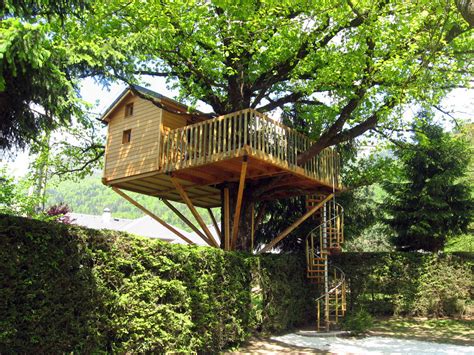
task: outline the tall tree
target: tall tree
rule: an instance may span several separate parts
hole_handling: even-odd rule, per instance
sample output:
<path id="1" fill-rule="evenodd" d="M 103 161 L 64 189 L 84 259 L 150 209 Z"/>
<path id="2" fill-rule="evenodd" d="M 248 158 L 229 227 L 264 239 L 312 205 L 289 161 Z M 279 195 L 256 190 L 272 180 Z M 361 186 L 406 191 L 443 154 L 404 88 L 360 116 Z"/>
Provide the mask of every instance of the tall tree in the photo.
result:
<path id="1" fill-rule="evenodd" d="M 297 104 L 301 115 L 309 113 L 318 128 L 310 131 L 315 143 L 298 157 L 302 165 L 326 147 L 350 140 L 372 129 L 395 128 L 401 122 L 400 110 L 407 104 L 421 101 L 427 105 L 437 103 L 453 87 L 467 85 L 473 72 L 472 55 L 473 38 L 470 25 L 462 17 L 454 2 L 450 0 L 408 2 L 379 0 L 354 2 L 350 0 L 286 1 L 223 0 L 219 1 L 160 1 L 134 2 L 118 1 L 95 1 L 79 20 L 73 18 L 65 24 L 70 51 L 83 59 L 92 72 L 104 79 L 112 77 L 132 83 L 138 79 L 137 74 L 168 78 L 180 91 L 181 99 L 187 99 L 192 106 L 198 99 L 210 105 L 215 114 L 224 114 L 249 107 L 265 112 Z M 266 180 L 247 188 L 242 221 L 248 220 L 249 207 L 264 194 L 273 194 L 271 181 Z M 248 236 L 248 225 L 238 229 Z M 249 244 L 247 238 L 240 238 L 244 246 Z"/>
<path id="2" fill-rule="evenodd" d="M 58 71 L 74 77 L 94 76 L 100 80 L 118 79 L 131 83 L 139 80 L 140 75 L 167 77 L 180 91 L 182 99 L 187 99 L 192 106 L 199 99 L 210 105 L 215 114 L 223 114 L 249 107 L 265 112 L 295 104 L 299 104 L 301 113 L 310 113 L 321 129 L 312 131 L 315 143 L 298 157 L 301 165 L 326 147 L 350 140 L 376 127 L 395 127 L 400 121 L 399 109 L 412 102 L 437 103 L 452 87 L 467 85 L 473 72 L 472 55 L 473 38 L 470 24 L 461 16 L 469 13 L 461 0 L 457 4 L 450 0 L 395 1 L 307 0 L 278 1 L 232 0 L 200 1 L 168 0 L 159 1 L 95 0 L 78 15 L 70 16 L 49 22 L 47 39 L 54 43 L 54 49 L 67 53 L 66 69 Z M 267 180 L 248 195 L 255 199 L 266 192 L 264 184 L 272 188 Z M 101 154 L 101 150 L 82 147 L 87 152 Z M 34 25 L 48 22 L 47 14 L 43 20 L 38 19 Z M 36 1 L 40 9 L 49 2 Z"/>
<path id="3" fill-rule="evenodd" d="M 442 127 L 426 122 L 415 127 L 414 141 L 411 146 L 407 145 L 396 149 L 396 154 L 399 158 L 401 163 L 401 181 L 385 183 L 385 188 L 389 196 L 386 206 L 386 210 L 390 216 L 387 221 L 395 232 L 394 243 L 400 250 L 419 250 L 436 251 L 442 249 L 447 238 L 455 234 L 465 233 L 474 213 L 474 200 L 471 196 L 472 188 L 466 181 L 461 179 L 466 173 L 470 158 L 469 149 L 465 142 L 443 131 Z"/>
<path id="4" fill-rule="evenodd" d="M 83 8 L 85 1 L 76 0 L 70 1 L 33 1 L 1 1 L 0 6 L 0 140 L 0 148 L 9 149 L 16 147 L 23 148 L 39 136 L 58 127 L 70 124 L 72 116 L 83 117 L 81 104 L 78 98 L 74 78 L 70 75 L 68 55 L 64 48 L 51 40 L 51 27 L 49 22 L 59 21 Z"/>
<path id="5" fill-rule="evenodd" d="M 80 40 L 80 46 L 72 44 L 74 52 L 99 52 L 102 61 L 96 63 L 99 72 L 131 81 L 134 73 L 168 77 L 176 81 L 182 96 L 193 102 L 199 99 L 211 105 L 216 114 L 223 114 L 250 107 L 265 112 L 291 104 L 298 103 L 313 109 L 314 120 L 322 120 L 324 129 L 313 146 L 299 157 L 302 164 L 324 148 L 353 138 L 385 122 L 397 120 L 396 108 L 413 101 L 437 102 L 450 87 L 465 84 L 473 72 L 471 61 L 473 39 L 469 24 L 465 22 L 453 1 L 359 1 L 354 4 L 351 0 L 303 1 L 243 1 L 166 1 L 141 3 L 125 1 L 96 1 L 84 21 L 68 23 L 68 27 Z"/>

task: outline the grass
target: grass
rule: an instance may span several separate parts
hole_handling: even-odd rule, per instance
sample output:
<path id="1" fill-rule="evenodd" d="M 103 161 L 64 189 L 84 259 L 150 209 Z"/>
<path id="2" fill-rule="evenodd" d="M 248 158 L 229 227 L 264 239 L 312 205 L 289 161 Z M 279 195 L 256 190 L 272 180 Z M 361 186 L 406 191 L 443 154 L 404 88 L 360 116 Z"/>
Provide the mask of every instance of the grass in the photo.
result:
<path id="1" fill-rule="evenodd" d="M 437 319 L 420 318 L 416 317 L 412 318 L 403 317 L 391 317 L 389 318 L 377 319 L 371 329 L 370 334 L 388 336 L 402 338 L 409 338 L 437 342 L 464 345 L 474 345 L 474 320 L 452 319 L 445 319 L 441 318 Z"/>
<path id="2" fill-rule="evenodd" d="M 474 252 L 474 234 L 472 233 L 467 233 L 469 234 L 460 235 L 450 238 L 447 242 L 444 249 L 445 252 Z"/>

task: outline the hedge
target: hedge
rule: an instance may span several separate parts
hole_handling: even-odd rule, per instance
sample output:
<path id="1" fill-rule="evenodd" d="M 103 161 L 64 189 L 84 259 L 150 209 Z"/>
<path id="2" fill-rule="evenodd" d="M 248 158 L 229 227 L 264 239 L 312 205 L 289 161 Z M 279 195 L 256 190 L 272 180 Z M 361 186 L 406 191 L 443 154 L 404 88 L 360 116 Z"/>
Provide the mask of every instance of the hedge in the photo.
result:
<path id="1" fill-rule="evenodd" d="M 253 332 L 262 331 L 275 332 L 298 326 L 312 320 L 312 300 L 316 291 L 304 278 L 304 257 L 300 255 L 268 255 L 257 257 L 242 253 L 231 253 L 212 248 L 175 245 L 111 231 L 98 231 L 55 223 L 47 223 L 18 217 L 0 216 L 0 353 L 59 353 L 74 352 L 89 353 L 112 352 L 191 352 L 212 353 L 244 340 Z"/>
<path id="2" fill-rule="evenodd" d="M 314 299 L 319 293 L 305 278 L 305 256 L 297 254 L 255 256 L 243 253 L 227 252 L 212 248 L 175 245 L 112 231 L 98 231 L 60 224 L 0 215 L 0 353 L 119 353 L 152 352 L 214 353 L 243 341 L 256 332 L 281 332 L 314 321 Z M 349 308 L 354 310 L 365 309 L 378 314 L 460 315 L 472 298 L 474 255 L 438 255 L 407 253 L 344 253 L 330 258 L 345 271 L 349 281 Z"/>
<path id="3" fill-rule="evenodd" d="M 393 253 L 343 253 L 332 258 L 332 262 L 343 269 L 349 282 L 349 310 L 364 309 L 375 315 L 461 316 L 467 311 L 468 305 L 473 305 L 472 298 L 474 291 L 473 275 L 474 263 L 474 253 L 445 254 L 413 253 L 391 252 Z"/>

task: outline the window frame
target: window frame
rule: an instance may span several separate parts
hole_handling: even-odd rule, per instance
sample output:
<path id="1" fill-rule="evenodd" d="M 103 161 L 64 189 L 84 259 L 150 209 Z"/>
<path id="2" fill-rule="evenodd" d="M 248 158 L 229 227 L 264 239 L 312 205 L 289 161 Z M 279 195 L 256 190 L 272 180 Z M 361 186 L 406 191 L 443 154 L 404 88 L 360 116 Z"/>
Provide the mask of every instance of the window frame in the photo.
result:
<path id="1" fill-rule="evenodd" d="M 122 134 L 122 145 L 125 144 L 129 144 L 131 142 L 132 134 L 132 129 L 126 129 L 128 130 L 124 130 Z"/>
<path id="2" fill-rule="evenodd" d="M 130 117 L 134 115 L 134 102 L 130 102 L 125 105 L 125 113 L 124 117 L 126 118 Z"/>

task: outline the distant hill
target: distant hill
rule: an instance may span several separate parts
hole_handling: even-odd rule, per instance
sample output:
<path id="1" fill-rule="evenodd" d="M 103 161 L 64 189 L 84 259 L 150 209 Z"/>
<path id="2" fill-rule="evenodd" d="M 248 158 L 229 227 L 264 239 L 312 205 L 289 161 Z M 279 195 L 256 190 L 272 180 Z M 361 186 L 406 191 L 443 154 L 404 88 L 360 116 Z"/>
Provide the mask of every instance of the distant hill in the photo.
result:
<path id="1" fill-rule="evenodd" d="M 67 203 L 73 212 L 97 215 L 101 215 L 105 207 L 110 209 L 113 217 L 133 219 L 140 217 L 144 215 L 139 209 L 132 205 L 107 187 L 102 184 L 100 175 L 93 175 L 77 181 L 66 181 L 51 183 L 46 193 L 47 199 L 47 206 L 60 203 Z M 184 230 L 191 231 L 189 227 L 185 224 L 157 198 L 129 192 L 129 194 L 135 199 L 167 222 Z M 194 219 L 185 205 L 178 203 L 173 203 L 189 220 L 194 221 Z M 210 218 L 206 210 L 199 209 L 207 225 L 211 223 Z M 219 220 L 220 218 L 220 210 L 215 208 L 214 213 Z"/>

